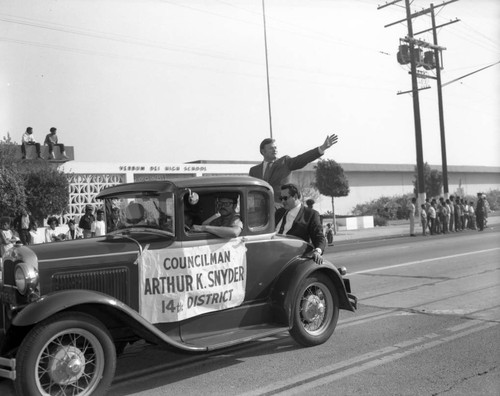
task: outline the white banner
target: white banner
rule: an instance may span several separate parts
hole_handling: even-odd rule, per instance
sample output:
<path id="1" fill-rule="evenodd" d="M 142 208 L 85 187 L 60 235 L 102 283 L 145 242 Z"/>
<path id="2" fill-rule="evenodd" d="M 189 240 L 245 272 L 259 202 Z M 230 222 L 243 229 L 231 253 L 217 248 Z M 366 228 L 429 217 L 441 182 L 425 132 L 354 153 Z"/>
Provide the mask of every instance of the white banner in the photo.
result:
<path id="1" fill-rule="evenodd" d="M 243 242 L 238 240 L 226 243 L 188 248 L 152 250 L 145 249 L 138 261 L 140 278 L 140 314 L 151 323 L 175 322 L 205 313 L 237 306 L 244 302 L 246 279 L 246 248 Z"/>

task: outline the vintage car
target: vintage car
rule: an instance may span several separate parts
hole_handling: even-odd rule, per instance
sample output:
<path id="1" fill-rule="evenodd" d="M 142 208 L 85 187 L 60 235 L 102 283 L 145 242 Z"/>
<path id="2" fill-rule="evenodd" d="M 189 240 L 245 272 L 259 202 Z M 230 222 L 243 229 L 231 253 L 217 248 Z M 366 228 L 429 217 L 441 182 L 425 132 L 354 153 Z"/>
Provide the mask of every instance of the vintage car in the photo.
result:
<path id="1" fill-rule="evenodd" d="M 107 232 L 105 236 L 46 244 L 14 247 L 3 256 L 0 278 L 0 376 L 13 379 L 17 395 L 86 395 L 105 394 L 113 379 L 117 358 L 128 344 L 145 339 L 148 343 L 167 345 L 190 353 L 211 351 L 286 331 L 301 345 L 312 346 L 326 342 L 335 329 L 340 309 L 356 310 L 356 299 L 351 293 L 348 279 L 344 279 L 345 269 L 338 269 L 326 260 L 320 266 L 311 259 L 311 246 L 299 238 L 277 235 L 275 231 L 273 194 L 270 185 L 258 179 L 242 176 L 188 178 L 125 184 L 105 189 L 96 197 L 103 200 Z M 193 232 L 194 228 L 219 210 L 220 194 L 232 194 L 243 228 L 237 237 L 222 238 L 207 232 Z"/>

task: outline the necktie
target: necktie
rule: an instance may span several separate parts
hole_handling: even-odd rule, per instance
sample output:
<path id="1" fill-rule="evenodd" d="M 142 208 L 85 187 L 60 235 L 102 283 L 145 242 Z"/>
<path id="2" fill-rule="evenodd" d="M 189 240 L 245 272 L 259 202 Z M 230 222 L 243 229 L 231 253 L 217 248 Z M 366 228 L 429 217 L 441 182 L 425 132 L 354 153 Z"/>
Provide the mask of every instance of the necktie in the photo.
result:
<path id="1" fill-rule="evenodd" d="M 269 181 L 269 176 L 270 172 L 273 162 L 268 162 L 264 173 L 264 179 L 265 181 Z"/>
<path id="2" fill-rule="evenodd" d="M 283 234 L 285 225 L 286 224 L 286 220 L 288 212 L 289 211 L 286 211 L 282 219 L 281 225 L 279 230 L 278 233 L 279 234 Z"/>

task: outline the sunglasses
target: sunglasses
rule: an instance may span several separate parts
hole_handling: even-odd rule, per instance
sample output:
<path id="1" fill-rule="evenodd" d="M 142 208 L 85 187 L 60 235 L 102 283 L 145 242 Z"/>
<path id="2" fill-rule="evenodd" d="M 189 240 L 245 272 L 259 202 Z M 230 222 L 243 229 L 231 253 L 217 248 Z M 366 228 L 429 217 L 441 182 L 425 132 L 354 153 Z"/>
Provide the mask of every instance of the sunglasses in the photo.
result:
<path id="1" fill-rule="evenodd" d="M 286 196 L 280 196 L 280 198 L 279 196 L 280 200 L 284 201 L 288 201 L 286 200 L 290 197 Z"/>

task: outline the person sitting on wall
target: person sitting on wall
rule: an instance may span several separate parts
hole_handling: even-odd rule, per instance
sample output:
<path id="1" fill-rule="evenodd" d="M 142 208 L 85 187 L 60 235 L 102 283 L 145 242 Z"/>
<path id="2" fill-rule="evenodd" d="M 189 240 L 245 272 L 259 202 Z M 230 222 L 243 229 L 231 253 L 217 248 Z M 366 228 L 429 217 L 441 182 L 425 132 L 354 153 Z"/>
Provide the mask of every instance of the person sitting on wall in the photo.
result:
<path id="1" fill-rule="evenodd" d="M 58 146 L 60 149 L 61 155 L 63 159 L 68 159 L 67 155 L 66 154 L 64 144 L 58 142 L 58 137 L 56 133 L 57 132 L 57 128 L 53 127 L 50 128 L 50 133 L 46 135 L 45 142 L 44 140 L 44 145 L 48 145 L 49 147 L 49 159 L 55 159 L 55 157 L 53 151 L 54 146 Z"/>
<path id="2" fill-rule="evenodd" d="M 233 238 L 239 236 L 243 228 L 243 224 L 239 216 L 236 212 L 236 209 L 238 201 L 238 194 L 234 193 L 222 193 L 217 196 L 216 205 L 217 208 L 216 213 L 207 219 L 200 225 L 193 225 L 191 230 L 199 232 L 208 232 L 222 238 Z"/>
<path id="3" fill-rule="evenodd" d="M 33 135 L 33 131 L 32 127 L 27 127 L 26 132 L 23 134 L 22 139 L 21 147 L 22 157 L 23 160 L 26 159 L 26 145 L 34 145 L 36 150 L 37 157 L 38 159 L 42 159 L 41 154 L 41 148 L 40 143 L 36 142 L 36 141 Z"/>

